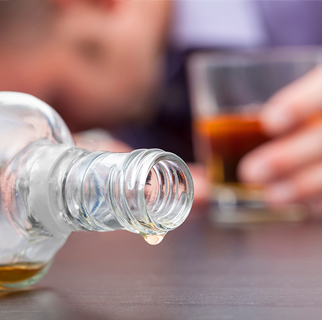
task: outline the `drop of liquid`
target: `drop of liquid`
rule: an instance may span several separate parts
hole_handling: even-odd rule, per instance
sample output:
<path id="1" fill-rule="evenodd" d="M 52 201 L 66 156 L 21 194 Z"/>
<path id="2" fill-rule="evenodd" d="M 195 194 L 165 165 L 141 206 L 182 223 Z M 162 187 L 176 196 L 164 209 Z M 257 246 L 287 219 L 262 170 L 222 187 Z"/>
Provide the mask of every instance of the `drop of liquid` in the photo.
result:
<path id="1" fill-rule="evenodd" d="M 161 243 L 165 236 L 165 234 L 161 235 L 143 235 L 143 237 L 146 242 L 151 245 L 159 245 L 157 244 Z"/>

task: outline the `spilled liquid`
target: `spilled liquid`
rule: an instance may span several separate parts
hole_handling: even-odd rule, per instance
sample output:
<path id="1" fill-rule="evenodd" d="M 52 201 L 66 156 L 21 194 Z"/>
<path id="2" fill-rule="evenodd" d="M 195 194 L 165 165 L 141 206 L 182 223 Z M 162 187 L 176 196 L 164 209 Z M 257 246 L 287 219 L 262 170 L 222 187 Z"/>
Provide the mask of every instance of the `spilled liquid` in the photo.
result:
<path id="1" fill-rule="evenodd" d="M 148 244 L 153 245 L 159 245 L 157 244 L 161 243 L 165 236 L 165 234 L 161 235 L 142 235 L 144 239 Z"/>
<path id="2" fill-rule="evenodd" d="M 43 269 L 46 265 L 47 264 L 37 263 L 16 263 L 18 264 L 0 265 L 0 288 L 2 286 L 1 285 L 10 284 L 19 282 L 24 281 L 34 276 Z"/>

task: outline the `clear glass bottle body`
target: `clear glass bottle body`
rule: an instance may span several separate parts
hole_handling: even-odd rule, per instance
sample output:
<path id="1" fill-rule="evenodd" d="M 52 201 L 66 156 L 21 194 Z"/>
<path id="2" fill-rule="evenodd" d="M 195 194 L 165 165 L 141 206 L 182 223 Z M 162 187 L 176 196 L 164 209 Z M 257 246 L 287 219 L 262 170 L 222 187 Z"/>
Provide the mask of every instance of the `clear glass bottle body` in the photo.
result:
<path id="1" fill-rule="evenodd" d="M 12 93 L 0 93 L 0 129 L 4 138 L 0 145 L 0 173 L 1 177 L 0 208 L 0 290 L 18 288 L 32 284 L 40 279 L 49 267 L 54 256 L 63 245 L 72 231 L 101 231 L 126 230 L 140 234 L 145 237 L 160 237 L 179 226 L 186 218 L 191 208 L 193 197 L 193 186 L 190 172 L 182 160 L 175 155 L 155 149 L 151 150 L 136 150 L 130 153 L 92 152 L 75 147 L 68 129 L 57 113 L 44 103 L 33 97 L 24 94 Z"/>

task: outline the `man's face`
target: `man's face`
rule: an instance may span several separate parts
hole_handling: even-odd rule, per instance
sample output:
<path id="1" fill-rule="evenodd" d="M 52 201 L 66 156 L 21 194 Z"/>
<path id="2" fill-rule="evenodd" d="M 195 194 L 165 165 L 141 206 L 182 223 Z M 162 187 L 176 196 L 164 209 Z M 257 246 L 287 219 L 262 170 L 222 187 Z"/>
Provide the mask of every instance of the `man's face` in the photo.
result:
<path id="1" fill-rule="evenodd" d="M 130 8 L 126 10 L 116 10 L 111 14 L 99 13 L 95 8 L 91 10 L 85 7 L 76 9 L 74 20 L 67 16 L 62 18 L 59 25 L 57 34 L 61 34 L 64 51 L 57 89 L 58 100 L 61 106 L 57 106 L 58 110 L 67 121 L 69 125 L 82 128 L 88 126 L 108 126 L 115 125 L 146 116 L 148 112 L 147 101 L 156 87 L 158 81 L 161 56 L 157 50 L 160 44 L 161 39 L 156 39 L 144 18 L 144 7 Z"/>
<path id="2" fill-rule="evenodd" d="M 25 31 L 22 37 L 20 31 L 9 35 L 8 39 L 17 39 L 15 46 L 5 52 L 2 44 L 0 55 L 0 90 L 20 91 L 32 94 L 54 106 L 74 131 L 97 126 L 108 127 L 147 117 L 151 111 L 148 101 L 157 87 L 161 56 L 160 48 L 167 19 L 167 11 L 161 8 L 168 5 L 168 1 L 116 1 L 112 7 L 103 7 L 103 1 L 64 1 L 69 5 L 53 12 L 52 20 L 47 24 L 41 18 L 38 26 Z M 47 31 L 37 33 L 44 23 Z M 34 23 L 33 19 L 29 19 L 27 25 Z M 107 0 L 111 4 L 114 0 Z"/>

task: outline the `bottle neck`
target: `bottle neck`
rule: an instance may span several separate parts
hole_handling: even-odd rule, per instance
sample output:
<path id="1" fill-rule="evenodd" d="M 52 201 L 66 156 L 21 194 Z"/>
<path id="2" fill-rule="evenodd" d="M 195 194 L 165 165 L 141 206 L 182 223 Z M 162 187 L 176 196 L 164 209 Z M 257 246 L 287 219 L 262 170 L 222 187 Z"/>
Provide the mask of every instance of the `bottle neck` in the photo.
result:
<path id="1" fill-rule="evenodd" d="M 42 236 L 57 237 L 67 237 L 75 228 L 72 222 L 68 220 L 64 206 L 62 188 L 64 179 L 69 166 L 87 151 L 61 144 L 54 145 L 45 141 L 39 141 L 27 147 L 12 160 L 6 169 L 1 184 L 1 189 L 7 191 L 2 193 L 4 194 L 4 207 L 10 220 L 17 228 L 22 233 L 34 233 Z"/>
<path id="2" fill-rule="evenodd" d="M 130 153 L 121 153 L 99 152 L 91 153 L 84 156 L 72 166 L 67 175 L 64 186 L 65 204 L 69 217 L 80 229 L 104 231 L 123 229 L 145 235 L 158 235 L 167 233 L 182 224 L 187 217 L 191 208 L 193 197 L 193 185 L 190 173 L 184 162 L 173 154 L 155 149 L 150 150 L 136 150 Z"/>
<path id="3" fill-rule="evenodd" d="M 23 228 L 28 220 L 29 229 L 42 235 L 63 237 L 75 230 L 101 231 L 126 230 L 144 235 L 162 235 L 174 229 L 184 222 L 192 206 L 193 194 L 193 184 L 189 170 L 183 161 L 173 154 L 158 150 L 137 150 L 130 153 L 90 152 L 79 148 L 61 145 L 38 144 L 31 147 L 13 161 L 7 171 L 8 184 L 4 190 L 12 190 L 6 197 L 5 201 L 15 222 Z"/>

